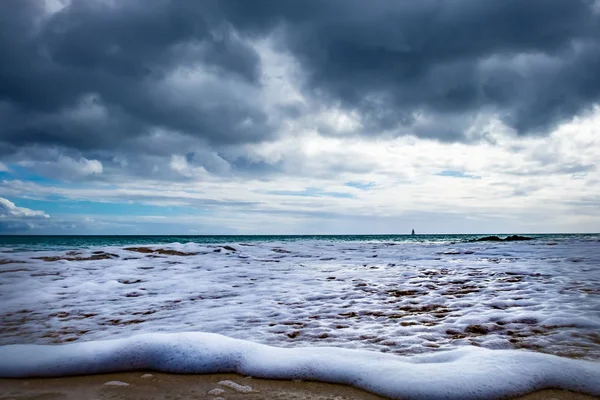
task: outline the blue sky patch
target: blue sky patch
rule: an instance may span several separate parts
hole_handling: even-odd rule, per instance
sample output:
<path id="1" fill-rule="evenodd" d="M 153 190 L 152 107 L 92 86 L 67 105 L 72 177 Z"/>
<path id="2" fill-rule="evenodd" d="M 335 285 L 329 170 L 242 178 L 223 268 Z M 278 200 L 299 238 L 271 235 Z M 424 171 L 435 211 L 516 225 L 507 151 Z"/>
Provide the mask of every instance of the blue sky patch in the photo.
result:
<path id="1" fill-rule="evenodd" d="M 343 184 L 346 186 L 355 188 L 363 190 L 367 190 L 375 186 L 375 182 L 364 182 L 354 181 L 350 181 Z"/>
<path id="2" fill-rule="evenodd" d="M 347 198 L 354 198 L 353 194 L 341 192 L 334 192 L 324 191 L 320 189 L 311 187 L 298 191 L 289 190 L 269 191 L 267 192 L 268 194 L 279 195 L 297 196 L 306 197 L 324 197 Z"/>
<path id="3" fill-rule="evenodd" d="M 17 164 L 8 164 L 7 166 L 9 170 L 8 172 L 0 172 L 0 178 L 11 180 L 20 180 L 32 182 L 40 184 L 48 184 L 55 185 L 61 182 L 60 181 L 48 178 L 38 174 L 32 172 L 25 167 L 21 166 Z"/>
<path id="4" fill-rule="evenodd" d="M 463 178 L 475 179 L 479 179 L 482 177 L 473 175 L 465 174 L 464 172 L 453 170 L 444 170 L 434 175 L 450 177 Z"/>
<path id="5" fill-rule="evenodd" d="M 205 214 L 205 211 L 197 208 L 185 206 L 161 206 L 149 205 L 138 203 L 120 203 L 104 202 L 82 201 L 75 201 L 53 196 L 53 200 L 43 200 L 7 198 L 20 207 L 43 211 L 48 214 L 53 215 L 95 215 L 118 216 L 143 216 L 154 215 L 165 216 L 196 215 Z"/>

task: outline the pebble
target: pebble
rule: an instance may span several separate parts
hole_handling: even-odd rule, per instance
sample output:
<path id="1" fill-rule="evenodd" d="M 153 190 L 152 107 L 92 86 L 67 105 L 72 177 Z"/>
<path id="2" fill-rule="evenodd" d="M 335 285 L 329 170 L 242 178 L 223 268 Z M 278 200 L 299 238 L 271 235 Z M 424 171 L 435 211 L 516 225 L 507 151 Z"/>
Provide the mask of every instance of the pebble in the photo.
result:
<path id="1" fill-rule="evenodd" d="M 219 385 L 227 387 L 241 393 L 248 393 L 252 392 L 252 387 L 239 384 L 230 380 L 226 380 L 218 382 Z"/>
<path id="2" fill-rule="evenodd" d="M 129 386 L 129 384 L 125 382 L 119 381 L 109 381 L 105 383 L 104 382 L 104 386 L 111 386 L 122 387 Z"/>
<path id="3" fill-rule="evenodd" d="M 215 388 L 208 391 L 207 394 L 211 395 L 215 395 L 216 396 L 225 393 L 225 390 L 220 388 Z"/>

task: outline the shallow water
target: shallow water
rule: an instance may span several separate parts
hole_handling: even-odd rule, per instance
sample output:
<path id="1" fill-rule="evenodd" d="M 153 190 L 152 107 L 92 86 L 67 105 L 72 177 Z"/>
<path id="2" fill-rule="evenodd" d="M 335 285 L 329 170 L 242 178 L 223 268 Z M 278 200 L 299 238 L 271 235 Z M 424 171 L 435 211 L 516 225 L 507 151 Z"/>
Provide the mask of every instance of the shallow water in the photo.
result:
<path id="1" fill-rule="evenodd" d="M 526 349 L 563 356 L 600 360 L 600 243 L 595 235 L 546 235 L 529 242 L 501 243 L 470 243 L 465 236 L 423 237 L 349 237 L 239 238 L 225 241 L 200 239 L 183 244 L 148 238 L 115 237 L 62 239 L 50 243 L 2 238 L 0 258 L 0 311 L 3 323 L 0 329 L 0 344 L 29 343 L 44 344 L 128 337 L 138 333 L 198 331 L 216 333 L 260 343 L 284 347 L 327 346 L 362 349 L 405 355 L 435 352 L 473 345 L 494 349 Z M 150 248 L 168 250 L 154 253 L 125 250 L 128 245 L 148 245 L 156 240 Z"/>

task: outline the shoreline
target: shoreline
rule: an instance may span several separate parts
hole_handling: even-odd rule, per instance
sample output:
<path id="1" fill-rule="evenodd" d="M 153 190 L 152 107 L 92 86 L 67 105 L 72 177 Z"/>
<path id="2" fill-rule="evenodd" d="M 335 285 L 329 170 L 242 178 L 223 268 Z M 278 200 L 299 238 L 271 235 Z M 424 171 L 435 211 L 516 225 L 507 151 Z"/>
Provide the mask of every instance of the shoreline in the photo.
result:
<path id="1" fill-rule="evenodd" d="M 66 399 L 120 399 L 125 400 L 148 399 L 162 399 L 167 398 L 172 400 L 197 399 L 228 400 L 253 400 L 262 399 L 283 400 L 287 399 L 294 400 L 382 400 L 386 398 L 350 386 L 312 381 L 292 381 L 251 378 L 235 374 L 224 374 L 184 375 L 137 371 L 132 372 L 77 376 L 73 377 L 18 379 L 0 379 L 0 400 Z M 598 397 L 562 390 L 548 389 L 508 398 L 518 400 L 592 400 Z"/>

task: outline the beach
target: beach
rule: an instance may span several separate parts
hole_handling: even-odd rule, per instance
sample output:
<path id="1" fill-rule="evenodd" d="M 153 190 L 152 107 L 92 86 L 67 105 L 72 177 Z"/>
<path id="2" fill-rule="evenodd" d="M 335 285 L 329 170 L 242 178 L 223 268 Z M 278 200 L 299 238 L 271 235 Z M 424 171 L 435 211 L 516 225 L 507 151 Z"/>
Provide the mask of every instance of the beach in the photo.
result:
<path id="1" fill-rule="evenodd" d="M 73 400 L 83 399 L 96 400 L 104 399 L 123 400 L 161 399 L 182 400 L 204 399 L 247 400 L 269 399 L 278 400 L 373 400 L 385 398 L 348 386 L 316 382 L 302 382 L 256 379 L 233 374 L 189 375 L 174 375 L 151 372 L 146 373 L 131 372 L 129 373 L 96 375 L 80 377 L 18 380 L 0 380 L 0 399 L 5 400 L 52 400 L 56 399 Z M 560 390 L 544 390 L 513 398 L 521 400 L 591 400 L 596 398 L 588 395 Z M 230 381 L 242 386 L 251 388 L 251 392 L 245 393 L 226 386 Z M 120 386 L 114 382 L 128 383 L 128 386 Z"/>

